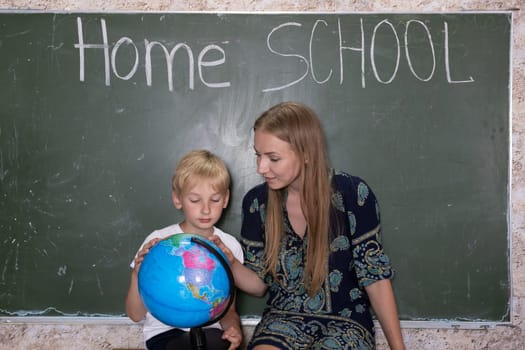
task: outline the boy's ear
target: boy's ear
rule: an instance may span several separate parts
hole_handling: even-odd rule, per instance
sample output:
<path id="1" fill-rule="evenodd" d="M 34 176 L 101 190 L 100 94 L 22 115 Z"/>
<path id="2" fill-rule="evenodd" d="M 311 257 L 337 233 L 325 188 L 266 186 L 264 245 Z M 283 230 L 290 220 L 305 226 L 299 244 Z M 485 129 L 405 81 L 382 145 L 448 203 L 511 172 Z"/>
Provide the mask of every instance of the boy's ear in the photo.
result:
<path id="1" fill-rule="evenodd" d="M 177 195 L 175 191 L 172 191 L 172 200 L 173 204 L 177 210 L 182 208 L 182 204 L 180 199 L 178 195 Z"/>
<path id="2" fill-rule="evenodd" d="M 231 191 L 227 190 L 225 195 L 224 206 L 223 204 L 223 209 L 226 209 L 228 205 L 229 202 L 230 192 Z"/>

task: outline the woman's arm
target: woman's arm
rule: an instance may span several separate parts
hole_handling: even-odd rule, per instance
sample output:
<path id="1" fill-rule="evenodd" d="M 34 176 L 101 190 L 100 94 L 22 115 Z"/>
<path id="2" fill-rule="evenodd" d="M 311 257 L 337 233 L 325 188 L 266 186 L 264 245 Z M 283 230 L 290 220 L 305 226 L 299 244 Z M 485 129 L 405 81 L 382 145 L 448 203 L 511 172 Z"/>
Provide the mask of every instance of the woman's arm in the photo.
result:
<path id="1" fill-rule="evenodd" d="M 266 293 L 267 286 L 254 271 L 248 268 L 235 259 L 235 260 L 231 265 L 232 273 L 233 273 L 236 285 L 239 288 L 243 291 L 254 296 L 261 297 Z"/>
<path id="2" fill-rule="evenodd" d="M 405 348 L 402 336 L 394 294 L 390 280 L 384 279 L 373 283 L 365 287 L 367 293 L 371 302 L 371 305 L 380 323 L 382 329 L 391 349 L 394 350 L 404 350 Z"/>
<path id="3" fill-rule="evenodd" d="M 230 267 L 237 287 L 247 293 L 256 296 L 263 296 L 266 292 L 267 286 L 259 277 L 256 273 L 245 266 L 237 259 L 233 255 L 230 249 L 222 242 L 220 238 L 214 235 L 210 239 L 213 243 L 223 251 L 230 263 Z"/>

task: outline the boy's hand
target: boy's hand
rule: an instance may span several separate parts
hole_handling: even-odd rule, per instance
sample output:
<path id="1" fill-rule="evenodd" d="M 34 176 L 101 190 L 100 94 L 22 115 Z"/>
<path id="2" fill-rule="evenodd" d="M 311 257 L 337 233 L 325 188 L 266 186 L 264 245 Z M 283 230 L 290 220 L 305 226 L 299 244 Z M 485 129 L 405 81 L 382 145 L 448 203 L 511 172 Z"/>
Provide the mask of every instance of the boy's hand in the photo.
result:
<path id="1" fill-rule="evenodd" d="M 144 259 L 144 256 L 149 252 L 152 247 L 160 241 L 160 239 L 158 238 L 154 238 L 146 243 L 140 251 L 138 252 L 136 257 L 134 261 L 134 267 L 133 272 L 137 274 L 138 274 L 139 269 L 141 264 Z"/>
<path id="2" fill-rule="evenodd" d="M 232 350 L 236 349 L 241 345 L 243 337 L 242 332 L 239 328 L 234 326 L 230 326 L 230 327 L 226 329 L 223 333 L 222 338 L 230 342 L 231 344 L 228 350 Z"/>

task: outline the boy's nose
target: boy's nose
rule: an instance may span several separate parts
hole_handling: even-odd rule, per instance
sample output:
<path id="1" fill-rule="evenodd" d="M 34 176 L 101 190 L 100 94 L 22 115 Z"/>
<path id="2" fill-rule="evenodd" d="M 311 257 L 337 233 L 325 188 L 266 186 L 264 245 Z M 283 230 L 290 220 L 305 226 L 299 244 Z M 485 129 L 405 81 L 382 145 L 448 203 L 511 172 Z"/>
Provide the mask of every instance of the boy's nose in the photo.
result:
<path id="1" fill-rule="evenodd" d="M 203 213 L 209 213 L 210 211 L 210 207 L 208 203 L 204 202 L 201 209 Z"/>

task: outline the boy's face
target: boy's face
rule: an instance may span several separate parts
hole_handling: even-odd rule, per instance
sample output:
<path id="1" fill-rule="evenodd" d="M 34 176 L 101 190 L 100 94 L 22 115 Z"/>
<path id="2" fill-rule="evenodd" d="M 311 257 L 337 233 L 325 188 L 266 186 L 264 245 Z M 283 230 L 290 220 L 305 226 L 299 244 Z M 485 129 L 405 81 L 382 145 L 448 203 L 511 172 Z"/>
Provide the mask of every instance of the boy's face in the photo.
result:
<path id="1" fill-rule="evenodd" d="M 185 218 L 181 225 L 182 230 L 186 233 L 192 233 L 201 235 L 205 237 L 210 237 L 213 233 L 213 227 L 220 218 L 222 214 L 223 209 L 227 207 L 229 199 L 229 191 L 223 192 L 217 192 L 208 181 L 200 181 L 197 185 L 178 195 L 172 191 L 172 197 L 174 205 L 177 209 L 181 209 L 184 213 Z"/>

